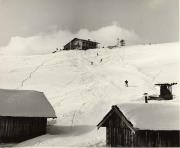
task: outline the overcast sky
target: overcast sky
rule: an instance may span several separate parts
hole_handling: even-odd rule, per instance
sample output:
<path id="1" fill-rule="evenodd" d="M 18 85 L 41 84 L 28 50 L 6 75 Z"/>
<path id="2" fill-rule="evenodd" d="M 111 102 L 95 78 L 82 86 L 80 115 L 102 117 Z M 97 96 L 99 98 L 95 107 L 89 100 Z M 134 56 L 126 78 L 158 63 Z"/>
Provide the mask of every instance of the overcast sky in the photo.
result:
<path id="1" fill-rule="evenodd" d="M 171 42 L 178 41 L 179 27 L 179 7 L 178 0 L 0 0 L 0 46 L 4 46 L 10 44 L 15 37 L 20 37 L 24 39 L 43 34 L 47 36 L 47 34 L 51 34 L 51 38 L 54 32 L 64 33 L 66 37 L 68 32 L 68 40 L 72 34 L 72 38 L 73 37 L 81 33 L 83 29 L 87 32 L 83 34 L 91 33 L 90 37 L 93 37 L 94 34 L 99 37 L 100 35 L 94 32 L 98 31 L 102 33 L 102 29 L 104 28 L 104 32 L 106 33 L 105 29 L 112 26 L 117 29 L 107 29 L 108 31 L 113 30 L 122 29 L 118 31 L 126 31 L 125 36 L 128 34 L 128 31 L 138 38 L 142 43 L 146 43 L 150 42 L 155 43 Z"/>

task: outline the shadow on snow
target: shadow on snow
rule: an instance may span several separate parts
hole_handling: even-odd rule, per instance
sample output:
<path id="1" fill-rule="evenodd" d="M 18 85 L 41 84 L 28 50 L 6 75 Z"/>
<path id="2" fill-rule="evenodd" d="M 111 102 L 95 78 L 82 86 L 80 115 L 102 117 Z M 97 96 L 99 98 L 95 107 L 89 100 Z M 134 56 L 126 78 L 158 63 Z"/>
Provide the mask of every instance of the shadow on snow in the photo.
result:
<path id="1" fill-rule="evenodd" d="M 84 125 L 67 126 L 54 125 L 52 125 L 47 128 L 47 133 L 51 135 L 55 135 L 64 136 L 62 137 L 67 136 L 71 136 L 69 135 L 77 136 L 88 133 L 89 132 L 96 128 L 96 126 Z"/>

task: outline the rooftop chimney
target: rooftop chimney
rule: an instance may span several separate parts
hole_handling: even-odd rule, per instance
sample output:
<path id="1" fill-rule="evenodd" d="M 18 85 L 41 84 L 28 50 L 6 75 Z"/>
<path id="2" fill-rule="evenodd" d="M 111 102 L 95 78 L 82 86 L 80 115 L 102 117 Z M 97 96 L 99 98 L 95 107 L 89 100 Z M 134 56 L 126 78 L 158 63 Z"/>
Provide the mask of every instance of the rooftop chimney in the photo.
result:
<path id="1" fill-rule="evenodd" d="M 148 93 L 144 93 L 145 99 L 145 103 L 148 103 L 148 95 L 147 97 Z"/>
<path id="2" fill-rule="evenodd" d="M 145 103 L 148 103 L 148 99 L 146 95 L 145 98 Z"/>

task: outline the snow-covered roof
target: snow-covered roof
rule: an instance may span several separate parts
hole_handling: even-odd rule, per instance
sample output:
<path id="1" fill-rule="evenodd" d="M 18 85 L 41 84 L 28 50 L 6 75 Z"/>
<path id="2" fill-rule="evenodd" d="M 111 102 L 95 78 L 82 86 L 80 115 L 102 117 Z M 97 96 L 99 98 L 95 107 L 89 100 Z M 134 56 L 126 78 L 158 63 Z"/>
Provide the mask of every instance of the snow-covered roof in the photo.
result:
<path id="1" fill-rule="evenodd" d="M 53 108 L 46 98 L 44 94 L 41 92 L 30 90 L 14 90 L 0 89 L 0 116 L 4 116 L 21 117 L 41 117 L 54 118 L 56 117 L 55 112 Z"/>
<path id="2" fill-rule="evenodd" d="M 134 128 L 152 130 L 180 130 L 180 106 L 179 104 L 171 103 L 122 103 L 124 104 L 116 105 L 119 109 L 125 116 L 133 125 Z"/>
<path id="3" fill-rule="evenodd" d="M 95 41 L 93 41 L 89 39 L 88 40 L 77 38 L 73 38 L 72 40 L 65 45 L 63 46 L 65 46 L 71 42 L 75 40 L 81 40 L 87 42 L 93 42 L 99 44 L 101 44 Z"/>

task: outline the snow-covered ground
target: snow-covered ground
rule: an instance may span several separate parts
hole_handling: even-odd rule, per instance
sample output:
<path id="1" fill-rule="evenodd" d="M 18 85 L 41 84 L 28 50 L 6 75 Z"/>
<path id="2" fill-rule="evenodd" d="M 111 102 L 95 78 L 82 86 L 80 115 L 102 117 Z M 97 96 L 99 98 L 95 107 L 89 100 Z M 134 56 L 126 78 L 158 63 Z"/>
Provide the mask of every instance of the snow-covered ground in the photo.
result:
<path id="1" fill-rule="evenodd" d="M 168 44 L 145 45 L 127 46 L 127 47 L 111 49 L 95 49 L 84 51 L 75 50 L 73 51 L 61 51 L 58 53 L 45 55 L 27 56 L 10 56 L 0 55 L 0 88 L 9 89 L 30 89 L 43 91 L 55 110 L 58 118 L 55 120 L 49 120 L 48 134 L 21 143 L 17 146 L 76 146 L 105 146 L 105 129 L 97 130 L 96 126 L 110 109 L 111 105 L 135 101 L 144 102 L 143 94 L 146 92 L 150 94 L 159 94 L 159 88 L 154 86 L 155 83 L 164 82 L 179 82 L 179 55 L 180 43 L 166 43 Z M 178 94 L 179 84 L 172 87 L 175 99 L 170 102 L 179 103 L 179 92 Z M 129 88 L 125 87 L 124 82 L 127 78 L 129 82 Z M 90 65 L 92 61 L 94 65 Z"/>

